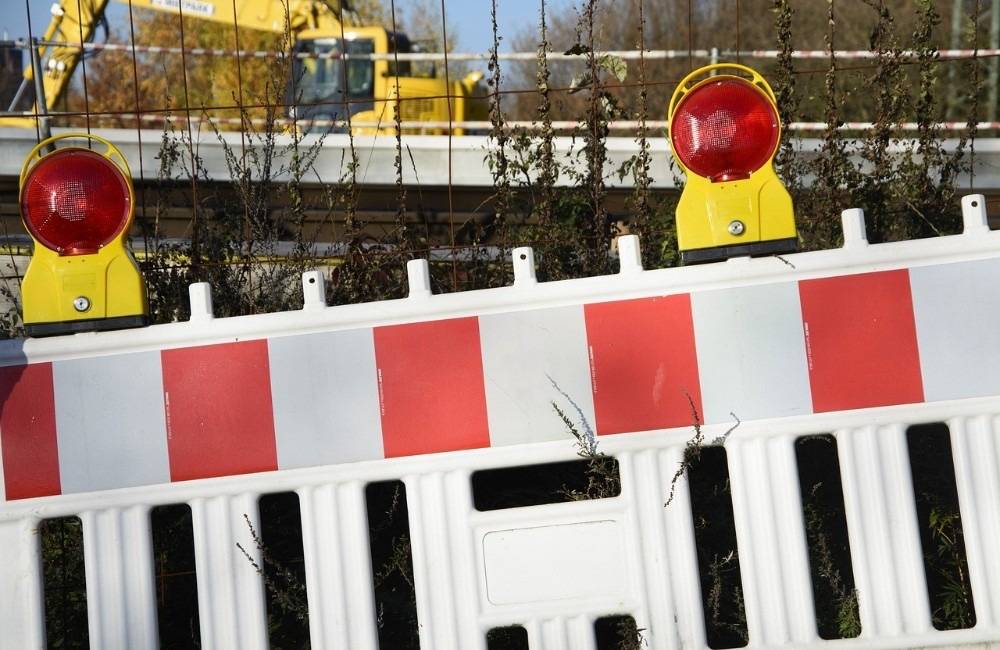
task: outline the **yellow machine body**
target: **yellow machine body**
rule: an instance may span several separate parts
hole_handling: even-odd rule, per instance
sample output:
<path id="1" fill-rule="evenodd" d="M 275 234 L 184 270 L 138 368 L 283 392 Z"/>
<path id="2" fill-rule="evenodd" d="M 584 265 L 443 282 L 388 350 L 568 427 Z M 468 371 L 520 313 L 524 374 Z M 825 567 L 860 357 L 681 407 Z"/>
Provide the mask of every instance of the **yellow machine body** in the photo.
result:
<path id="1" fill-rule="evenodd" d="M 397 105 L 405 134 L 443 135 L 449 133 L 448 120 L 456 122 L 482 120 L 488 119 L 488 103 L 483 99 L 482 72 L 469 73 L 460 79 L 447 80 L 439 76 L 417 76 L 411 73 L 397 75 L 392 72 L 393 62 L 388 59 L 379 59 L 371 63 L 371 108 L 353 113 L 351 117 L 353 123 L 366 124 L 352 129 L 356 135 L 394 135 Z M 372 53 L 385 54 L 392 52 L 391 34 L 381 27 L 350 27 L 343 30 L 344 41 L 369 42 Z M 330 38 L 331 26 L 304 30 L 296 35 L 300 42 Z M 331 63 L 306 59 L 303 64 L 306 69 Z M 466 130 L 452 127 L 451 134 L 464 135 Z"/>
<path id="2" fill-rule="evenodd" d="M 134 214 L 134 196 L 128 164 L 121 152 L 110 142 L 97 136 L 85 134 L 64 134 L 43 141 L 32 150 L 22 168 L 20 176 L 21 193 L 32 168 L 43 159 L 65 149 L 60 149 L 47 154 L 42 153 L 57 141 L 67 139 L 90 139 L 104 146 L 105 150 L 99 153 L 112 162 L 123 175 L 129 192 L 129 214 L 119 233 L 108 243 L 91 254 L 63 255 L 46 247 L 35 238 L 33 253 L 21 285 L 24 325 L 29 336 L 42 336 L 84 331 L 119 329 L 146 325 L 148 316 L 148 304 L 145 284 L 138 267 L 125 242 Z"/>
<path id="3" fill-rule="evenodd" d="M 404 133 L 463 135 L 464 129 L 450 127 L 450 122 L 487 120 L 488 110 L 481 72 L 471 73 L 460 79 L 447 79 L 434 72 L 418 73 L 406 59 L 399 61 L 399 72 L 390 57 L 398 46 L 391 30 L 378 25 L 351 25 L 340 22 L 348 7 L 337 0 L 203 0 L 180 3 L 175 0 L 116 0 L 133 8 L 179 15 L 182 11 L 185 19 L 210 22 L 226 26 L 287 35 L 295 47 L 318 41 L 342 40 L 370 46 L 369 54 L 382 55 L 374 61 L 356 59 L 345 75 L 353 88 L 350 101 L 370 105 L 351 115 L 354 134 L 395 134 L 394 111 L 398 105 Z M 82 43 L 91 40 L 111 0 L 58 0 L 53 7 L 51 20 L 37 49 L 41 76 L 36 101 L 32 115 L 0 117 L 0 126 L 37 127 L 37 116 L 54 112 L 68 90 L 73 72 L 83 55 Z M 338 74 L 335 68 L 343 62 L 333 58 L 304 58 L 301 72 L 310 73 L 322 67 L 325 74 Z M 30 65 L 23 70 L 23 84 L 35 81 L 35 69 Z M 409 42 L 403 34 L 398 34 L 401 55 L 409 53 Z M 368 83 L 357 84 L 355 76 L 366 79 Z M 364 90 L 364 96 L 353 92 Z"/>
<path id="4" fill-rule="evenodd" d="M 752 256 L 784 253 L 797 251 L 797 232 L 791 196 L 775 172 L 773 162 L 777 147 L 765 164 L 745 179 L 715 182 L 688 169 L 675 152 L 673 156 L 687 177 L 676 211 L 676 227 L 679 249 L 685 263 L 714 261 L 744 255 Z M 726 77 L 739 79 L 752 85 L 775 106 L 776 100 L 773 91 L 761 75 L 748 67 L 736 64 L 715 64 L 693 71 L 679 84 L 670 101 L 667 121 L 672 126 L 675 111 L 684 97 L 701 86 Z M 737 233 L 731 226 L 736 220 L 742 224 L 742 230 Z M 731 74 L 712 75 L 721 69 Z"/>

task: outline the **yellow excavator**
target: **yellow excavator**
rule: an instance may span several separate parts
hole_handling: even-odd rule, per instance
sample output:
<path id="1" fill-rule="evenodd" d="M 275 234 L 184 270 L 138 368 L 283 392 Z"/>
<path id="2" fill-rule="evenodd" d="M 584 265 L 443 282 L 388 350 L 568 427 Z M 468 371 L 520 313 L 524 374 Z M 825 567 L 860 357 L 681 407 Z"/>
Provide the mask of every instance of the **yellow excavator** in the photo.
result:
<path id="1" fill-rule="evenodd" d="M 297 118 L 304 122 L 346 119 L 348 109 L 354 121 L 381 125 L 355 129 L 356 133 L 390 132 L 394 126 L 394 108 L 398 106 L 405 132 L 439 134 L 448 132 L 441 127 L 421 128 L 419 123 L 477 120 L 486 119 L 487 109 L 481 86 L 482 73 L 473 73 L 451 83 L 433 73 L 422 77 L 411 71 L 410 61 L 393 61 L 391 55 L 373 59 L 358 56 L 404 54 L 414 50 L 407 36 L 375 26 L 350 26 L 339 21 L 348 4 L 346 0 L 287 0 L 272 0 L 116 0 L 134 7 L 161 11 L 243 28 L 284 34 L 288 29 L 296 57 L 293 72 Z M 62 0 L 52 6 L 52 20 L 24 71 L 24 80 L 15 98 L 15 105 L 34 86 L 36 116 L 47 114 L 67 90 L 72 73 L 84 53 L 78 43 L 90 41 L 103 20 L 109 0 Z M 0 126 L 36 127 L 35 117 L 0 117 Z M 457 128 L 451 132 L 460 136 L 464 130 Z M 34 80 L 40 71 L 41 83 Z M 452 98 L 449 112 L 447 96 Z"/>

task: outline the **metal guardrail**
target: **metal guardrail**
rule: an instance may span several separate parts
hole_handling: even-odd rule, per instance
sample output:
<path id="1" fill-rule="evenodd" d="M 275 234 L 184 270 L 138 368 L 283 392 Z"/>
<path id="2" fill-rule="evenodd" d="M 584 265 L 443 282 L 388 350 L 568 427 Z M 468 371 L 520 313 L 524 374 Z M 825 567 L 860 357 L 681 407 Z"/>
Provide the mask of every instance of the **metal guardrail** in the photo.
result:
<path id="1" fill-rule="evenodd" d="M 495 182 L 486 163 L 488 140 L 484 135 L 450 139 L 446 136 L 404 136 L 402 137 L 403 157 L 403 182 L 409 186 L 449 186 L 449 148 L 452 154 L 450 182 L 454 186 L 491 187 Z M 135 181 L 157 179 L 163 130 L 93 129 L 94 133 L 113 141 L 129 160 Z M 361 185 L 392 186 L 396 183 L 395 167 L 396 143 L 392 136 L 354 136 L 354 144 L 359 157 L 358 181 Z M 215 132 L 206 127 L 194 131 L 194 144 L 208 180 L 228 183 L 232 176 L 224 154 L 227 148 L 238 153 L 243 145 L 243 136 L 238 132 Z M 348 135 L 335 133 L 323 136 L 308 135 L 299 143 L 302 151 L 322 139 L 322 149 L 314 163 L 317 178 L 310 175 L 301 180 L 306 185 L 318 182 L 335 183 L 346 177 L 350 160 Z M 16 128 L 0 128 L 0 177 L 17 178 L 24 158 L 37 142 L 35 132 Z M 665 138 L 652 138 L 649 143 L 654 156 L 650 172 L 654 187 L 673 188 L 674 179 Z M 638 151 L 638 145 L 632 139 L 614 138 L 608 142 L 608 185 L 612 187 L 630 184 L 631 178 L 621 179 L 610 173 Z M 570 166 L 582 165 L 578 158 L 567 154 L 580 149 L 580 144 L 567 136 L 555 140 L 556 153 Z M 280 164 L 292 144 L 288 136 L 277 135 L 274 153 L 277 159 L 274 181 L 288 180 Z M 170 138 L 185 151 L 187 132 L 185 128 Z M 257 139 L 251 136 L 246 142 L 246 147 L 260 147 Z M 570 186 L 572 181 L 564 175 L 556 184 Z M 54 134 L 79 130 L 54 128 Z"/>
<path id="2" fill-rule="evenodd" d="M 415 186 L 444 187 L 449 184 L 448 153 L 452 153 L 450 184 L 467 187 L 491 187 L 495 183 L 486 161 L 491 142 L 486 136 L 466 136 L 449 140 L 447 136 L 404 135 L 401 142 L 404 149 L 403 183 Z M 164 132 L 160 130 L 94 129 L 94 133 L 115 142 L 130 162 L 135 181 L 157 179 L 160 162 L 158 157 Z M 396 152 L 395 138 L 389 136 L 355 136 L 354 141 L 359 158 L 358 182 L 362 185 L 393 186 L 396 181 L 394 164 Z M 228 182 L 232 176 L 225 157 L 226 148 L 238 152 L 245 142 L 239 132 L 215 132 L 205 127 L 194 131 L 194 144 L 208 180 Z M 322 137 L 323 148 L 315 162 L 316 171 L 321 182 L 334 183 L 345 177 L 350 159 L 349 140 L 347 134 L 307 135 L 300 146 L 308 147 Z M 1000 188 L 1000 139 L 986 138 L 976 140 L 973 176 L 961 175 L 956 182 L 959 187 L 992 190 Z M 0 128 L 0 177 L 16 179 L 25 156 L 37 142 L 36 132 L 13 128 Z M 606 184 L 610 187 L 631 187 L 631 174 L 621 177 L 613 172 L 639 151 L 639 146 L 633 138 L 613 137 L 607 139 Z M 652 158 L 649 174 L 653 188 L 670 189 L 675 187 L 676 170 L 672 168 L 667 139 L 652 134 L 648 142 Z M 583 164 L 580 156 L 571 156 L 583 145 L 570 137 L 557 137 L 554 141 L 556 159 L 564 164 L 579 169 Z M 794 146 L 807 157 L 823 145 L 819 139 L 802 138 Z M 910 142 L 902 139 L 890 146 L 890 154 L 913 149 Z M 290 142 L 287 136 L 278 135 L 276 141 L 278 158 Z M 187 134 L 185 130 L 172 137 L 182 147 Z M 950 139 L 944 141 L 945 151 L 953 150 L 959 141 Z M 566 174 L 555 182 L 559 187 L 572 185 Z M 246 140 L 246 147 L 259 146 L 252 137 Z M 69 132 L 73 129 L 55 128 L 54 134 Z M 279 171 L 273 180 L 287 180 Z M 302 183 L 320 182 L 308 176 Z"/>
<path id="3" fill-rule="evenodd" d="M 199 128 L 212 128 L 212 126 L 245 127 L 248 123 L 256 127 L 266 127 L 270 125 L 281 128 L 302 127 L 323 131 L 350 127 L 360 129 L 385 129 L 388 123 L 370 120 L 339 120 L 321 119 L 297 120 L 282 118 L 269 121 L 262 118 L 232 118 L 199 116 L 189 120 Z M 476 132 L 486 132 L 493 128 L 492 122 L 477 120 L 401 120 L 401 128 L 413 132 L 424 130 L 467 129 Z M 580 121 L 555 120 L 546 124 L 533 120 L 505 120 L 504 129 L 521 129 L 536 132 L 548 127 L 556 131 L 572 131 L 580 128 Z M 635 120 L 610 120 L 607 124 L 610 131 L 638 131 L 644 127 L 651 138 L 669 128 L 667 120 L 654 120 L 641 121 Z M 926 127 L 934 130 L 948 132 L 963 132 L 969 130 L 969 122 L 935 122 L 925 125 L 915 122 L 903 122 L 893 125 L 897 130 L 914 132 Z M 168 115 L 162 113 L 140 113 L 137 117 L 140 122 L 151 125 L 187 124 L 187 116 Z M 790 132 L 810 132 L 825 131 L 829 126 L 823 122 L 793 122 L 783 127 Z M 876 127 L 875 122 L 843 122 L 836 127 L 836 131 L 845 132 L 868 131 Z M 974 124 L 977 131 L 1000 130 L 1000 122 L 981 121 Z M 20 113 L 0 113 L 0 117 L 34 118 L 35 114 L 29 111 Z M 65 113 L 53 112 L 46 115 L 50 118 L 67 117 L 79 117 L 80 113 Z M 408 97 L 402 101 L 425 99 L 421 97 Z M 135 114 L 126 114 L 129 119 L 137 118 Z"/>
<path id="4" fill-rule="evenodd" d="M 1000 350 L 993 325 L 1000 313 L 995 281 L 1000 268 L 1000 233 L 988 230 L 983 196 L 963 199 L 964 234 L 933 239 L 869 246 L 860 209 L 844 212 L 844 249 L 663 270 L 642 270 L 636 237 L 621 238 L 618 275 L 538 284 L 530 248 L 513 251 L 513 287 L 431 296 L 426 261 L 409 263 L 410 296 L 396 301 L 326 308 L 321 275 L 305 274 L 302 311 L 215 320 L 208 285 L 192 285 L 192 321 L 136 330 L 0 343 L 0 452 L 3 456 L 0 501 L 0 648 L 42 648 L 45 634 L 37 527 L 42 519 L 79 514 L 83 524 L 91 645 L 99 649 L 157 647 L 148 512 L 156 504 L 188 503 L 192 511 L 203 647 L 261 649 L 267 645 L 262 580 L 235 544 L 254 549 L 243 516 L 259 529 L 257 496 L 295 490 L 300 500 L 313 648 L 377 648 L 364 493 L 368 482 L 400 478 L 406 486 L 421 647 L 436 650 L 484 650 L 486 629 L 516 623 L 526 627 L 531 650 L 594 650 L 593 619 L 609 613 L 630 613 L 654 650 L 707 645 L 689 490 L 682 477 L 670 507 L 663 504 L 692 435 L 688 396 L 704 415 L 706 440 L 727 432 L 734 412 L 743 422 L 725 438 L 750 647 L 822 647 L 816 625 L 793 444 L 798 436 L 830 431 L 836 437 L 862 632 L 850 647 L 902 648 L 1000 642 L 1000 567 L 992 556 L 1000 524 Z M 906 448 L 906 425 L 945 421 L 950 429 L 976 623 L 969 629 L 938 631 L 932 627 Z M 549 402 L 569 397 L 619 466 L 623 490 L 616 498 L 483 512 L 473 509 L 469 476 L 476 470 L 570 459 L 576 452 Z"/>

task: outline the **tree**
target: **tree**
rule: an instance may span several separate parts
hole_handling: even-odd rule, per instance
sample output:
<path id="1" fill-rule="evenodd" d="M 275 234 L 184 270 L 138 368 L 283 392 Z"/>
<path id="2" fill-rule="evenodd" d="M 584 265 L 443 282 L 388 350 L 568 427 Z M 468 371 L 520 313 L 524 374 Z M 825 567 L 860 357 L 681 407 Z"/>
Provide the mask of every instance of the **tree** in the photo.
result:
<path id="1" fill-rule="evenodd" d="M 129 51 L 104 51 L 83 61 L 76 71 L 76 80 L 68 97 L 66 110 L 92 114 L 92 126 L 135 126 L 135 113 L 185 117 L 189 109 L 193 118 L 205 117 L 215 120 L 219 129 L 240 129 L 241 106 L 249 106 L 248 117 L 260 119 L 265 115 L 264 105 L 294 103 L 294 98 L 286 86 L 289 75 L 286 66 L 276 65 L 276 59 L 250 56 L 160 53 L 139 53 L 134 57 Z M 130 43 L 134 25 L 135 42 L 142 46 L 174 47 L 273 52 L 287 51 L 293 45 L 286 35 L 226 25 L 175 14 L 136 8 L 133 23 L 115 26 L 111 40 L 118 43 Z M 396 9 L 396 27 L 428 51 L 441 50 L 442 28 L 439 5 L 432 0 L 415 0 Z M 360 25 L 378 25 L 392 30 L 392 15 L 388 0 L 355 0 L 344 13 L 345 23 Z M 457 29 L 449 24 L 449 50 L 455 42 Z M 81 125 L 87 120 L 80 118 L 74 121 Z"/>
<path id="2" fill-rule="evenodd" d="M 191 109 L 193 118 L 206 117 L 222 121 L 223 128 L 239 128 L 239 122 L 226 122 L 241 115 L 238 106 L 283 102 L 284 88 L 273 60 L 250 57 L 222 56 L 164 53 L 138 53 L 133 61 L 132 52 L 106 51 L 86 61 L 86 89 L 80 84 L 75 85 L 69 101 L 70 109 L 99 114 L 95 121 L 102 126 L 135 126 L 135 114 L 184 116 Z M 141 9 L 134 9 L 134 41 L 141 46 L 155 46 L 254 51 L 280 51 L 285 49 L 283 35 L 217 24 L 192 18 Z M 115 42 L 130 42 L 131 24 L 114 31 Z M 251 109 L 250 116 L 261 116 L 261 109 Z M 84 70 L 80 65 L 77 73 L 82 77 Z"/>
<path id="3" fill-rule="evenodd" d="M 645 0 L 645 42 L 648 49 L 745 51 L 776 49 L 774 0 L 732 0 L 723 3 L 705 0 Z M 912 35 L 919 29 L 920 5 L 910 0 L 836 0 L 832 5 L 836 49 L 861 50 L 871 49 L 881 7 L 892 17 L 900 48 L 928 46 L 937 49 L 953 47 L 950 30 L 936 27 L 925 42 L 917 43 L 901 35 Z M 600 50 L 636 50 L 639 19 L 638 0 L 619 2 L 604 0 L 597 8 L 595 47 Z M 845 121 L 865 121 L 873 114 L 866 89 L 870 60 L 843 60 L 836 80 L 843 97 L 841 118 Z M 706 58 L 646 61 L 650 107 L 662 117 L 676 83 L 689 71 L 709 62 Z M 825 50 L 828 31 L 826 3 L 811 3 L 808 11 L 799 3 L 793 3 L 790 48 L 802 50 Z M 822 122 L 822 101 L 825 67 L 820 60 L 796 60 L 796 88 L 803 101 L 798 119 Z M 584 2 L 574 7 L 548 16 L 548 37 L 554 52 L 567 51 L 576 42 L 580 26 L 579 8 Z M 980 48 L 987 47 L 989 26 L 983 10 L 977 23 L 973 14 L 964 14 L 953 22 L 953 11 L 961 11 L 961 5 L 947 7 L 935 2 L 941 25 L 962 24 L 964 37 L 956 46 L 971 47 L 976 36 Z M 960 63 L 945 63 L 950 74 L 943 75 L 935 91 L 944 96 L 963 97 L 972 80 L 970 68 Z M 553 63 L 551 88 L 568 88 L 574 75 L 580 73 L 583 63 Z M 530 63 L 512 66 L 509 88 L 529 88 L 534 86 L 534 68 Z M 532 119 L 536 99 L 527 93 L 512 98 L 512 118 Z M 515 51 L 534 51 L 538 46 L 537 29 L 527 28 L 512 38 Z M 571 119 L 580 112 L 578 104 L 563 94 L 557 100 L 553 119 Z M 770 79 L 777 66 L 773 59 L 740 57 L 740 61 L 757 68 Z M 618 91 L 625 107 L 634 110 L 637 103 L 638 88 L 628 87 Z M 905 71 L 913 87 L 917 87 L 919 74 L 912 65 Z M 964 119 L 965 115 L 954 114 L 954 119 Z"/>

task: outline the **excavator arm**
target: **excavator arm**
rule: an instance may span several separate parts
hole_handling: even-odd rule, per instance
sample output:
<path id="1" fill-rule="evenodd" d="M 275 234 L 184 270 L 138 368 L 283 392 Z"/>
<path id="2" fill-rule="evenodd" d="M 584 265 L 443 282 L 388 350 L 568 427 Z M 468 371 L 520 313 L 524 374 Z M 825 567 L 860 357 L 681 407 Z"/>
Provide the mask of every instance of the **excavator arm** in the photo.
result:
<path id="1" fill-rule="evenodd" d="M 51 7 L 52 18 L 42 38 L 37 54 L 41 63 L 42 83 L 34 87 L 41 90 L 43 97 L 36 97 L 35 112 L 39 114 L 46 112 L 58 102 L 67 88 L 73 72 L 83 53 L 80 45 L 45 45 L 44 43 L 79 43 L 91 40 L 98 25 L 102 22 L 104 13 L 109 0 L 62 0 Z M 34 83 L 35 73 L 34 67 L 29 63 L 23 74 L 22 88 L 16 96 L 23 96 L 28 87 Z M 13 120 L 0 119 L 0 124 L 23 121 L 25 126 L 33 126 L 34 120 L 27 118 L 13 118 Z"/>
<path id="2" fill-rule="evenodd" d="M 341 13 L 341 0 L 289 0 L 286 24 L 285 2 L 272 0 L 238 0 L 234 3 L 230 0 L 131 0 L 132 6 L 177 14 L 183 12 L 184 17 L 200 19 L 243 28 L 279 33 L 289 30 L 293 34 L 308 29 L 319 29 L 330 30 L 339 29 L 338 17 Z M 130 0 L 117 0 L 126 4 Z M 348 3 L 344 2 L 344 9 L 348 9 Z"/>
<path id="3" fill-rule="evenodd" d="M 269 32 L 282 33 L 288 30 L 293 34 L 306 30 L 321 29 L 333 33 L 340 28 L 341 0 L 290 0 L 286 17 L 285 3 L 272 0 L 217 0 L 131 0 L 132 7 L 179 14 L 192 18 Z M 83 55 L 83 49 L 78 44 L 90 41 L 103 18 L 109 0 L 62 0 L 51 7 L 52 18 L 37 50 L 42 72 L 41 92 L 45 104 L 39 104 L 42 98 L 36 97 L 35 114 L 44 114 L 53 108 L 66 92 L 75 69 Z M 23 97 L 34 82 L 35 72 L 31 63 L 24 69 L 22 87 L 16 97 Z M 34 120 L 30 118 L 0 118 L 0 125 L 34 126 Z M 67 45 L 44 45 L 44 43 L 64 43 Z M 117 0 L 127 5 L 130 0 Z M 17 111 L 17 106 L 11 106 L 10 111 Z"/>

